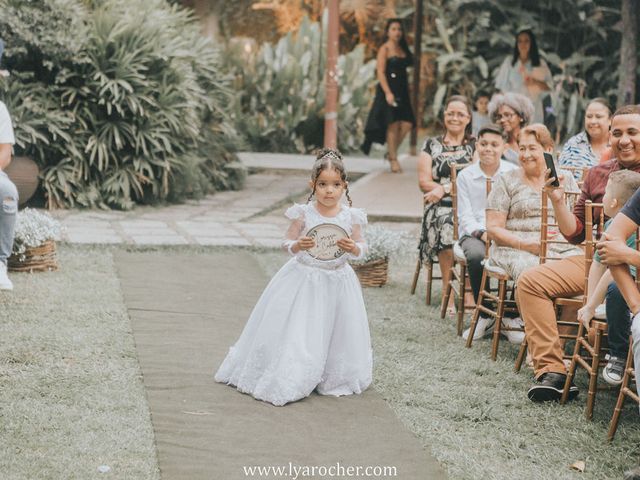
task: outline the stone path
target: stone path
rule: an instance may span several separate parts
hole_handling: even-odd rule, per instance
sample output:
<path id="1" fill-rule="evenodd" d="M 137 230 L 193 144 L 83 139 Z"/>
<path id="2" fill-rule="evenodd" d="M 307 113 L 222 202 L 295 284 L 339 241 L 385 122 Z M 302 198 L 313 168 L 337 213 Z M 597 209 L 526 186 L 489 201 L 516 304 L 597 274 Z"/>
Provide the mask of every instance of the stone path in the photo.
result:
<path id="1" fill-rule="evenodd" d="M 297 163 L 290 161 L 286 170 L 280 157 L 251 154 L 250 165 L 259 172 L 248 176 L 245 188 L 241 191 L 219 192 L 198 201 L 189 201 L 184 204 L 159 207 L 142 206 L 128 212 L 91 210 L 59 210 L 51 213 L 61 221 L 63 228 L 62 240 L 75 243 L 148 245 L 194 245 L 279 247 L 288 223 L 282 213 L 293 201 L 304 202 L 308 193 L 308 172 L 299 168 Z M 405 174 L 401 176 L 388 174 L 378 160 L 357 159 L 360 165 L 359 170 L 364 173 L 366 161 L 378 166 L 351 184 L 355 205 L 366 209 L 373 220 L 391 229 L 405 231 L 417 238 L 419 229 L 418 219 L 420 198 L 415 183 L 415 160 L 405 159 Z"/>

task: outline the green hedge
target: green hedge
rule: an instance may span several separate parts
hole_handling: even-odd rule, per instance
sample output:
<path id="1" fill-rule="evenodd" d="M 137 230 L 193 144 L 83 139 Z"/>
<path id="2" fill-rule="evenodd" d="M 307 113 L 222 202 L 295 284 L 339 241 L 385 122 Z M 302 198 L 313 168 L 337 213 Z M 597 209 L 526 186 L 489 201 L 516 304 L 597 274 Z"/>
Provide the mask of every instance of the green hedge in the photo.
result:
<path id="1" fill-rule="evenodd" d="M 42 183 L 49 206 L 96 206 L 128 209 L 137 202 L 178 201 L 186 197 L 197 197 L 215 189 L 239 188 L 245 174 L 233 153 L 238 140 L 223 109 L 233 98 L 228 82 L 220 73 L 220 52 L 212 43 L 200 35 L 199 26 L 187 11 L 160 0 L 107 0 L 82 3 L 74 0 L 43 0 L 31 2 L 0 0 L 0 26 L 6 46 L 5 64 L 13 75 L 0 84 L 0 94 L 10 110 L 16 127 L 17 153 L 32 156 L 42 168 Z"/>

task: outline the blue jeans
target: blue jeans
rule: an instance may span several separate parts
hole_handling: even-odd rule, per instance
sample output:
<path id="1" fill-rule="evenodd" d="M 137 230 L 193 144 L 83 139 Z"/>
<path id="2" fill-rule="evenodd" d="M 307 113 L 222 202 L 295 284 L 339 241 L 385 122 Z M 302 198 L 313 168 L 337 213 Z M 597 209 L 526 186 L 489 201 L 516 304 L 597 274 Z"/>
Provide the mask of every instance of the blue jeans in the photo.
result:
<path id="1" fill-rule="evenodd" d="M 623 297 L 615 283 L 612 282 L 608 287 L 606 299 L 606 313 L 608 328 L 608 341 L 611 356 L 615 356 L 622 359 L 626 359 L 628 353 L 630 328 L 631 324 L 631 313 Z"/>
<path id="2" fill-rule="evenodd" d="M 7 263 L 7 259 L 11 254 L 14 240 L 16 216 L 18 208 L 18 193 L 15 186 L 4 172 L 0 171 L 0 262 Z"/>

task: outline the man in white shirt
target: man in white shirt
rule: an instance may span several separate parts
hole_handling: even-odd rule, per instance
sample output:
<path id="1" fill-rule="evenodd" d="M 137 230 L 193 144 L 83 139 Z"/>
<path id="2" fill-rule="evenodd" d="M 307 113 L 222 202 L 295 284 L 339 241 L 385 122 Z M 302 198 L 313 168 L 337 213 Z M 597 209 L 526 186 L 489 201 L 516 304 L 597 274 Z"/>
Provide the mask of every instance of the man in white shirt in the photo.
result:
<path id="1" fill-rule="evenodd" d="M 479 130 L 476 145 L 479 161 L 462 170 L 457 177 L 457 200 L 458 226 L 460 238 L 459 243 L 463 250 L 467 260 L 469 277 L 474 297 L 474 302 L 478 300 L 483 268 L 482 262 L 484 258 L 487 238 L 485 216 L 487 194 L 486 189 L 486 179 L 491 178 L 493 182 L 502 173 L 518 168 L 513 164 L 500 159 L 506 144 L 499 126 L 490 124 L 483 127 Z M 495 319 L 480 316 L 474 335 L 474 339 L 479 339 L 491 332 Z M 468 328 L 463 334 L 463 338 L 467 339 L 469 332 Z"/>
<path id="2" fill-rule="evenodd" d="M 7 259 L 11 254 L 13 246 L 16 216 L 18 207 L 18 193 L 15 186 L 4 172 L 4 169 L 9 165 L 12 155 L 12 147 L 15 142 L 14 134 L 10 116 L 4 103 L 0 101 L 0 290 L 13 290 L 13 285 L 7 275 Z"/>

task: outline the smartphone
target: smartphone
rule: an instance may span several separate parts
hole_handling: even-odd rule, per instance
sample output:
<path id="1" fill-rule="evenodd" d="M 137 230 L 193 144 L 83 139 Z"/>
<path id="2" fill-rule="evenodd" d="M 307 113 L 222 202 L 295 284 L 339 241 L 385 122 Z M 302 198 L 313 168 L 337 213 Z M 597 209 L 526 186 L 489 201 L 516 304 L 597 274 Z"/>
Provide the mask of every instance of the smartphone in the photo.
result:
<path id="1" fill-rule="evenodd" d="M 544 155 L 546 166 L 550 171 L 550 178 L 554 178 L 553 183 L 552 181 L 551 186 L 558 187 L 560 186 L 553 156 L 551 153 L 544 152 Z"/>

